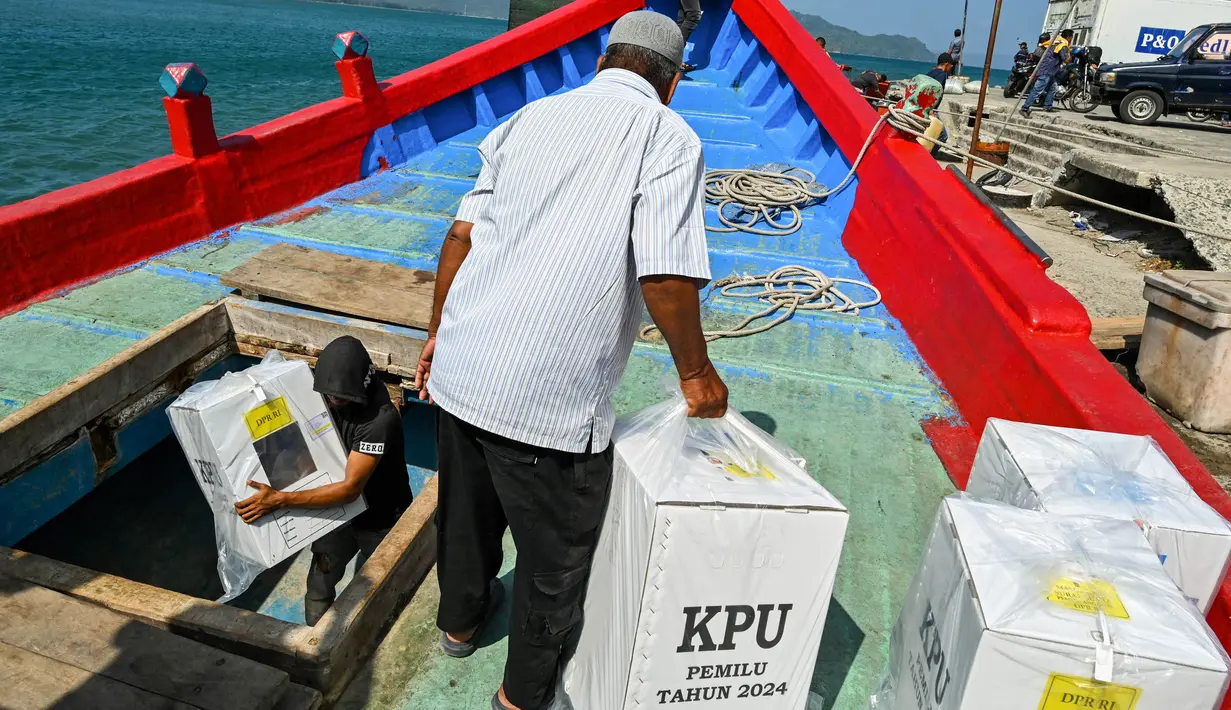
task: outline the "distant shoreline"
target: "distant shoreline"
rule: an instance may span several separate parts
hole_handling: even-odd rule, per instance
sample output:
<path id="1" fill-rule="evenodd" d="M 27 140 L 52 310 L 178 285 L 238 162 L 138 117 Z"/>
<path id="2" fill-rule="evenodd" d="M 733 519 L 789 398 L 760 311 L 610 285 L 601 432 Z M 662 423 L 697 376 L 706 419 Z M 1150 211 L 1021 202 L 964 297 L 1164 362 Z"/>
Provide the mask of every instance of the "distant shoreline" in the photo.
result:
<path id="1" fill-rule="evenodd" d="M 359 7 L 425 14 L 429 14 L 476 19 L 507 21 L 507 16 L 501 17 L 460 13 L 437 10 L 418 9 L 394 6 L 385 4 L 379 0 L 356 1 L 352 0 L 301 0 L 299 1 L 322 4 L 345 5 Z"/>

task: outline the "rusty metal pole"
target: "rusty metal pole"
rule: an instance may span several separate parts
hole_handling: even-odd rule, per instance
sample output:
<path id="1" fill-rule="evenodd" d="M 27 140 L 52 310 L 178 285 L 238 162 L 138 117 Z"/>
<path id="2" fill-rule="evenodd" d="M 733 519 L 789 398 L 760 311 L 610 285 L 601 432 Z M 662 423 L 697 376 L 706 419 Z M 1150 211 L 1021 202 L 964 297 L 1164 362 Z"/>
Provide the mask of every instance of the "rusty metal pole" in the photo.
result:
<path id="1" fill-rule="evenodd" d="M 978 144 L 983 113 L 990 75 L 991 64 L 997 35 L 999 18 L 1003 0 L 996 0 L 993 15 L 981 83 L 974 124 L 972 131 L 970 146 L 971 153 L 975 153 Z M 968 179 L 973 178 L 974 160 L 968 158 L 966 173 Z"/>

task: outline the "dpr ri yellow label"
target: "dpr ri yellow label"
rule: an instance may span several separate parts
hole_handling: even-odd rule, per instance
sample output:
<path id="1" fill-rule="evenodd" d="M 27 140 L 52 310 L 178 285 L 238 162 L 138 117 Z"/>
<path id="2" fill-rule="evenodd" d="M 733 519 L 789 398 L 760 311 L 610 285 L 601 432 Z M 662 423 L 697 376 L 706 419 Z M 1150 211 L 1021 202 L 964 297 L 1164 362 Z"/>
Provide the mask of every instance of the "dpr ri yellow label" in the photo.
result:
<path id="1" fill-rule="evenodd" d="M 245 422 L 252 438 L 255 441 L 278 430 L 294 421 L 284 397 L 281 396 L 248 412 L 245 416 Z"/>
<path id="2" fill-rule="evenodd" d="M 1096 681 L 1092 679 L 1052 673 L 1049 677 L 1047 685 L 1039 706 L 1039 710 L 1134 710 L 1141 693 L 1140 688 Z"/>

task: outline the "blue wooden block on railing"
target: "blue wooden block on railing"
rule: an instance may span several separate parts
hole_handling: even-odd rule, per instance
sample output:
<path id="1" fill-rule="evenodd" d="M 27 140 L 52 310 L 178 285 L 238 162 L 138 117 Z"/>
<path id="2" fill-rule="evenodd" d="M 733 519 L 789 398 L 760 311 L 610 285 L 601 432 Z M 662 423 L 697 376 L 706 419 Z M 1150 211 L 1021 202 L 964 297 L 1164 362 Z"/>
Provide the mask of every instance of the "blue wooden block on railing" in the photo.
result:
<path id="1" fill-rule="evenodd" d="M 166 66 L 160 78 L 159 83 L 168 96 L 174 98 L 186 98 L 202 95 L 207 85 L 207 78 L 199 66 L 194 63 L 174 63 Z"/>
<path id="2" fill-rule="evenodd" d="M 337 34 L 333 44 L 333 52 L 340 59 L 350 59 L 365 56 L 369 48 L 369 42 L 359 31 L 349 31 Z"/>

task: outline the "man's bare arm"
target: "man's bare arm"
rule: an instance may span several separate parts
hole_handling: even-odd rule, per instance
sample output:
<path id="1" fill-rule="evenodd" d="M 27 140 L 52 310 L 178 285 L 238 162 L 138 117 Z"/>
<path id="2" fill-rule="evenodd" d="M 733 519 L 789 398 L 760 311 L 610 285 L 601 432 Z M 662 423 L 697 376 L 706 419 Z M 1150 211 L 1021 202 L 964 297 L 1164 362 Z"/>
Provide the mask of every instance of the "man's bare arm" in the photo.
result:
<path id="1" fill-rule="evenodd" d="M 265 515 L 284 508 L 328 508 L 354 502 L 362 493 L 381 457 L 351 451 L 348 457 L 344 480 L 303 491 L 291 492 L 279 491 L 259 482 L 249 481 L 248 485 L 257 491 L 254 495 L 236 504 L 237 512 L 245 522 L 251 524 Z"/>
<path id="2" fill-rule="evenodd" d="M 728 390 L 714 369 L 708 355 L 708 350 L 700 319 L 700 302 L 697 282 L 689 277 L 659 275 L 640 278 L 643 296 L 651 316 L 667 343 L 680 376 L 682 390 L 689 406 L 689 417 L 718 418 L 726 414 Z"/>
<path id="3" fill-rule="evenodd" d="M 429 328 L 429 336 L 434 336 L 440 325 L 444 304 L 456 274 L 470 251 L 473 223 L 461 221 L 454 221 L 444 241 L 438 265 L 435 284 L 433 310 Z"/>
<path id="4" fill-rule="evenodd" d="M 419 392 L 420 399 L 430 399 L 427 388 L 430 376 L 436 341 L 436 335 L 440 326 L 445 303 L 454 278 L 470 251 L 472 223 L 458 220 L 453 223 L 444 241 L 438 264 L 434 293 L 433 310 L 428 330 L 428 338 L 421 352 L 416 371 L 414 386 Z"/>

